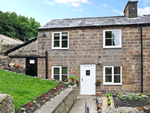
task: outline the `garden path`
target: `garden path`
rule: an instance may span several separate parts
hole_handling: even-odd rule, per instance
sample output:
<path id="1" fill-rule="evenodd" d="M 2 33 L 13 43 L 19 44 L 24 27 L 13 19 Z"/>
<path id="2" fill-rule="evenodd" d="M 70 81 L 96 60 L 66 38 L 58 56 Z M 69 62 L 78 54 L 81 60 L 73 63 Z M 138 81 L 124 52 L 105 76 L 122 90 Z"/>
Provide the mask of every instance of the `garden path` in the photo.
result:
<path id="1" fill-rule="evenodd" d="M 80 95 L 77 97 L 77 101 L 76 102 L 72 108 L 69 113 L 85 113 L 85 100 L 87 100 L 87 107 L 89 107 L 89 113 L 97 113 L 96 98 L 96 96 L 90 96 Z"/>

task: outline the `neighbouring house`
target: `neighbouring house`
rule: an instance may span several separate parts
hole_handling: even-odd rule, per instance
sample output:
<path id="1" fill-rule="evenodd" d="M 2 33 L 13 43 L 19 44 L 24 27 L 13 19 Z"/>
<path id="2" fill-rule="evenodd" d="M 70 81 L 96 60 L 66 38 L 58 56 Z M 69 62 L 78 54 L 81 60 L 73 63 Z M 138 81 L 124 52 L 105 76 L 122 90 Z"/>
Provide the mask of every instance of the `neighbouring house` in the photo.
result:
<path id="1" fill-rule="evenodd" d="M 33 39 L 23 45 L 12 49 L 5 53 L 10 57 L 12 62 L 21 63 L 27 69 L 26 73 L 32 76 L 36 76 L 42 78 L 51 79 L 66 80 L 69 75 L 74 75 L 80 77 L 80 94 L 95 94 L 97 90 L 104 93 L 111 92 L 113 93 L 118 92 L 150 92 L 150 16 L 137 16 L 137 5 L 138 1 L 128 1 L 128 2 L 124 10 L 124 16 L 104 17 L 73 18 L 65 19 L 55 19 L 46 24 L 45 26 L 38 28 L 39 35 L 38 38 Z M 102 83 L 100 87 L 96 87 L 95 82 L 99 79 Z M 31 48 L 28 50 L 24 48 Z M 36 40 L 39 43 L 35 43 Z M 16 61 L 21 60 L 22 62 Z"/>

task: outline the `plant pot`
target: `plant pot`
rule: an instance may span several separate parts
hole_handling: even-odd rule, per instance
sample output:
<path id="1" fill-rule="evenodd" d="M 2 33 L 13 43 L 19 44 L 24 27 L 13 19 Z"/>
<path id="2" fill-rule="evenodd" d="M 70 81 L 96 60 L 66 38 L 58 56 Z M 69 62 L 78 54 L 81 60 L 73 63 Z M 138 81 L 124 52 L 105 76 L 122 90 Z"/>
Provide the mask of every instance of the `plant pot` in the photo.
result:
<path id="1" fill-rule="evenodd" d="M 23 66 L 20 66 L 20 68 L 23 68 Z"/>
<path id="2" fill-rule="evenodd" d="M 70 78 L 67 80 L 73 82 L 73 78 Z"/>
<path id="3" fill-rule="evenodd" d="M 101 95 L 101 92 L 96 92 L 97 97 L 98 96 Z"/>
<path id="4" fill-rule="evenodd" d="M 15 65 L 16 68 L 19 68 L 21 66 L 19 65 Z"/>

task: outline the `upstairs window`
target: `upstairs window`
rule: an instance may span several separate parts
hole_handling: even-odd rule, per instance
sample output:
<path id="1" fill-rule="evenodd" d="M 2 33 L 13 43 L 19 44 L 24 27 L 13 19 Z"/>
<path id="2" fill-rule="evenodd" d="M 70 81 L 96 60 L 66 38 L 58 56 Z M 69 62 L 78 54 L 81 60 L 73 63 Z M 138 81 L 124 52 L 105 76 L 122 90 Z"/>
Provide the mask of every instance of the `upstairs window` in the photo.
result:
<path id="1" fill-rule="evenodd" d="M 52 49 L 69 49 L 69 33 L 67 32 L 56 32 L 52 33 Z"/>
<path id="2" fill-rule="evenodd" d="M 122 45 L 121 30 L 104 30 L 103 33 L 103 48 L 121 48 L 122 46 Z"/>

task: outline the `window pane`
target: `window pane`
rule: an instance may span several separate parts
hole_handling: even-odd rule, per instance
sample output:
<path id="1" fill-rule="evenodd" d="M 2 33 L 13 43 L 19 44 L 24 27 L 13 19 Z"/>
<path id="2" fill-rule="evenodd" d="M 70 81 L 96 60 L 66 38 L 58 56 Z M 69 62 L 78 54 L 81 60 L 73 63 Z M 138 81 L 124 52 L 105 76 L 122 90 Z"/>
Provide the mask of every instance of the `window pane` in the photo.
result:
<path id="1" fill-rule="evenodd" d="M 54 40 L 59 40 L 60 38 L 60 34 L 58 33 L 54 33 Z"/>
<path id="2" fill-rule="evenodd" d="M 106 31 L 105 34 L 105 38 L 112 38 L 112 31 Z"/>
<path id="3" fill-rule="evenodd" d="M 68 71 L 67 67 L 62 67 L 62 74 L 68 74 Z"/>
<path id="4" fill-rule="evenodd" d="M 86 70 L 86 76 L 90 76 L 90 70 Z"/>
<path id="5" fill-rule="evenodd" d="M 62 32 L 62 36 L 68 36 L 68 32 Z"/>
<path id="6" fill-rule="evenodd" d="M 120 67 L 114 67 L 114 74 L 120 74 Z"/>
<path id="7" fill-rule="evenodd" d="M 110 75 L 106 75 L 105 78 L 105 82 L 112 82 L 112 76 Z"/>
<path id="8" fill-rule="evenodd" d="M 106 39 L 106 41 L 105 45 L 107 46 L 111 46 L 112 44 L 112 39 Z"/>
<path id="9" fill-rule="evenodd" d="M 113 45 L 115 46 L 119 46 L 120 44 L 120 39 L 113 39 Z"/>
<path id="10" fill-rule="evenodd" d="M 59 77 L 59 75 L 54 75 L 54 79 L 56 80 L 60 80 Z"/>
<path id="11" fill-rule="evenodd" d="M 112 74 L 112 68 L 110 67 L 106 67 L 105 70 L 105 74 Z"/>
<path id="12" fill-rule="evenodd" d="M 68 44 L 68 41 L 62 41 L 62 48 L 66 48 Z"/>
<path id="13" fill-rule="evenodd" d="M 68 80 L 68 76 L 66 75 L 62 75 L 62 81 L 67 82 Z"/>
<path id="14" fill-rule="evenodd" d="M 120 32 L 118 31 L 113 31 L 112 34 L 113 38 L 119 38 L 120 36 Z"/>
<path id="15" fill-rule="evenodd" d="M 114 75 L 114 83 L 120 83 L 120 75 Z"/>
<path id="16" fill-rule="evenodd" d="M 54 47 L 59 47 L 59 41 L 54 41 Z"/>
<path id="17" fill-rule="evenodd" d="M 62 39 L 68 39 L 68 32 L 63 32 L 62 35 Z"/>
<path id="18" fill-rule="evenodd" d="M 59 68 L 54 68 L 54 74 L 59 74 Z"/>

